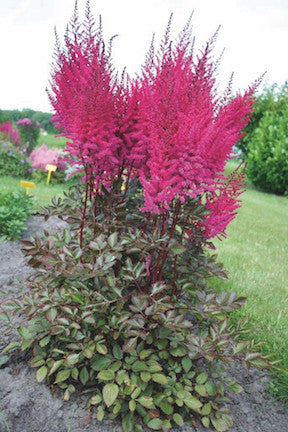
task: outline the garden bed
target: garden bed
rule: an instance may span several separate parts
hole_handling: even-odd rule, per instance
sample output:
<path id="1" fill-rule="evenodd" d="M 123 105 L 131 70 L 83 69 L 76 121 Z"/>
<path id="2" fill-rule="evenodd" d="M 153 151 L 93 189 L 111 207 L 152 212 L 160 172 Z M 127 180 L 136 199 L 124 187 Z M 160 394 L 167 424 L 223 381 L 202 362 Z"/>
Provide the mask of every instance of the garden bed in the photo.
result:
<path id="1" fill-rule="evenodd" d="M 64 402 L 60 394 L 37 382 L 35 376 L 36 371 L 28 366 L 27 357 L 19 355 L 12 358 L 5 366 L 0 369 L 0 428 L 1 432 L 61 432 L 75 432 L 86 431 L 90 432 L 121 431 L 120 423 L 113 423 L 107 419 L 100 423 L 96 420 L 96 416 L 85 409 L 85 398 L 74 395 L 69 402 Z M 288 431 L 288 413 L 281 403 L 273 401 L 273 397 L 266 392 L 270 379 L 267 373 L 254 370 L 248 371 L 238 364 L 229 368 L 231 373 L 243 387 L 244 391 L 240 394 L 231 396 L 231 412 L 235 424 L 229 431 L 234 432 L 283 432 Z M 26 264 L 21 251 L 21 242 L 15 242 L 5 241 L 0 244 L 0 294 L 2 299 L 5 297 L 19 295 L 22 290 L 29 289 L 25 284 L 33 270 Z M 23 235 L 24 239 L 44 228 L 51 230 L 61 228 L 63 222 L 56 218 L 51 218 L 46 224 L 38 216 L 28 220 L 28 229 Z M 195 427 L 187 426 L 178 429 L 184 432 L 196 432 L 212 431 L 212 429 L 206 429 L 199 425 L 196 429 L 196 422 Z M 2 332 L 0 339 L 0 350 L 4 347 L 13 336 L 6 337 Z"/>

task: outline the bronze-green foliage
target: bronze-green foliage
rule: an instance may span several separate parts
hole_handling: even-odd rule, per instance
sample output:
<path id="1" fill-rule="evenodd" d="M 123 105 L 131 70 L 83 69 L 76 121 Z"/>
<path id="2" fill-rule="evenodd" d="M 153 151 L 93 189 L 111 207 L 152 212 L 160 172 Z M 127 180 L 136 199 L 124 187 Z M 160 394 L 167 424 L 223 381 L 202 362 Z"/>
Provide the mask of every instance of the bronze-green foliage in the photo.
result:
<path id="1" fill-rule="evenodd" d="M 245 328 L 240 324 L 237 328 L 227 325 L 227 314 L 242 306 L 244 300 L 233 293 L 215 294 L 206 282 L 212 277 L 226 278 L 221 265 L 215 263 L 215 257 L 207 256 L 199 244 L 186 241 L 179 224 L 176 230 L 164 235 L 151 218 L 144 230 L 136 184 L 127 194 L 117 195 L 102 188 L 103 194 L 87 203 L 85 221 L 83 225 L 83 194 L 80 188 L 73 187 L 64 200 L 58 200 L 45 210 L 46 217 L 54 213 L 66 218 L 70 228 L 53 236 L 47 232 L 40 238 L 25 242 L 25 249 L 30 265 L 42 271 L 35 277 L 33 290 L 21 298 L 7 301 L 2 308 L 1 320 L 12 327 L 11 312 L 24 311 L 25 321 L 17 326 L 22 342 L 12 342 L 3 353 L 19 348 L 32 351 L 31 366 L 37 368 L 36 377 L 38 381 L 56 385 L 63 389 L 65 401 L 80 385 L 89 396 L 87 405 L 95 409 L 98 420 L 102 420 L 106 410 L 111 419 L 120 417 L 124 432 L 141 431 L 146 426 L 153 430 L 169 431 L 173 425 L 191 421 L 191 414 L 196 415 L 205 427 L 212 425 L 220 432 L 228 429 L 233 423 L 226 405 L 228 401 L 227 392 L 239 392 L 241 388 L 235 381 L 226 375 L 224 363 L 242 359 L 249 366 L 267 367 L 270 363 L 257 352 L 248 352 L 254 343 L 238 339 Z M 151 281 L 148 257 L 152 254 L 161 257 L 164 253 L 166 258 L 161 281 Z M 186 211 L 198 218 L 203 217 L 203 208 L 199 202 L 192 200 L 184 207 L 178 221 L 187 220 Z M 2 364 L 9 359 L 3 355 Z M 175 261 L 177 266 L 177 274 L 175 278 Z M 82 234 L 80 246 L 79 230 Z"/>

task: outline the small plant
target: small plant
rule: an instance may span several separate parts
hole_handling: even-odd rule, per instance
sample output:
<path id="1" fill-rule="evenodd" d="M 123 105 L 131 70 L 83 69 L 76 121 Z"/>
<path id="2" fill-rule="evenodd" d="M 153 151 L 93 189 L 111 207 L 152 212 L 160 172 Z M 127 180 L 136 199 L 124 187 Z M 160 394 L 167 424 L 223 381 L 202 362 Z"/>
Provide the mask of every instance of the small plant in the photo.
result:
<path id="1" fill-rule="evenodd" d="M 18 129 L 21 142 L 21 146 L 27 150 L 27 154 L 30 155 L 30 154 L 36 146 L 40 131 L 40 124 L 37 122 L 35 122 L 28 118 L 22 118 L 24 119 L 19 119 L 17 122 Z"/>
<path id="2" fill-rule="evenodd" d="M 31 198 L 25 194 L 21 192 L 9 192 L 0 194 L 0 235 L 1 239 L 15 240 L 19 239 L 20 235 L 25 228 L 25 223 L 29 216 L 32 207 Z"/>
<path id="3" fill-rule="evenodd" d="M 11 176 L 24 178 L 29 179 L 33 171 L 30 159 L 26 155 L 25 149 L 21 150 L 10 143 L 5 141 L 0 141 L 0 175 L 7 175 Z"/>

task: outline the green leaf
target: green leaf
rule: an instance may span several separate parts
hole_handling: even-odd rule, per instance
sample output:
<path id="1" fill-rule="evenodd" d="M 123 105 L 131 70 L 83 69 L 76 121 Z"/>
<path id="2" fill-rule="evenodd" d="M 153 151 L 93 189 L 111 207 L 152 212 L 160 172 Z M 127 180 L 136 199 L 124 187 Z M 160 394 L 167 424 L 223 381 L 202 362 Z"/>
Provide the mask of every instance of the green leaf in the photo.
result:
<path id="1" fill-rule="evenodd" d="M 208 377 L 207 373 L 202 373 L 198 375 L 196 379 L 196 383 L 199 384 L 203 384 L 207 381 Z"/>
<path id="2" fill-rule="evenodd" d="M 168 380 L 166 376 L 162 374 L 158 373 L 154 373 L 153 375 L 152 373 L 152 379 L 153 381 L 163 385 L 167 385 L 168 384 Z"/>
<path id="3" fill-rule="evenodd" d="M 128 339 L 124 345 L 123 349 L 124 351 L 129 353 L 134 350 L 137 344 L 138 336 L 137 336 L 135 337 L 134 337 L 130 339 Z"/>
<path id="4" fill-rule="evenodd" d="M 209 427 L 210 423 L 210 419 L 207 417 L 203 417 L 201 420 L 203 425 L 207 428 Z"/>
<path id="5" fill-rule="evenodd" d="M 98 343 L 97 342 L 96 347 L 97 352 L 103 355 L 106 355 L 108 351 L 106 346 L 102 344 Z"/>
<path id="6" fill-rule="evenodd" d="M 59 361 L 55 361 L 51 368 L 50 368 L 48 376 L 52 375 L 64 362 L 64 360 L 57 360 Z"/>
<path id="7" fill-rule="evenodd" d="M 48 368 L 45 366 L 43 366 L 39 369 L 38 370 L 36 374 L 36 378 L 39 383 L 43 381 L 47 375 L 48 371 Z"/>
<path id="8" fill-rule="evenodd" d="M 151 379 L 151 373 L 147 372 L 142 372 L 141 371 L 140 376 L 142 380 L 142 381 L 147 382 Z"/>
<path id="9" fill-rule="evenodd" d="M 89 401 L 91 405 L 97 405 L 102 401 L 102 397 L 99 395 L 95 395 L 91 397 Z"/>
<path id="10" fill-rule="evenodd" d="M 75 364 L 79 361 L 80 354 L 73 353 L 73 354 L 68 355 L 65 360 L 65 364 L 68 366 L 71 366 Z"/>
<path id="11" fill-rule="evenodd" d="M 224 432 L 230 428 L 232 425 L 233 427 L 233 420 L 228 416 L 223 417 L 219 419 L 215 418 L 212 418 L 211 421 L 213 425 L 218 432 Z"/>
<path id="12" fill-rule="evenodd" d="M 99 421 L 101 422 L 103 420 L 104 416 L 104 410 L 102 406 L 99 406 L 97 412 L 96 416 L 98 420 Z"/>
<path id="13" fill-rule="evenodd" d="M 100 358 L 96 360 L 96 361 L 92 363 L 92 369 L 96 371 L 98 371 L 106 369 L 109 364 L 110 366 L 110 364 L 112 360 L 110 358 L 106 357 L 100 357 Z"/>
<path id="14" fill-rule="evenodd" d="M 192 362 L 190 358 L 188 357 L 186 357 L 182 359 L 181 363 L 183 368 L 186 373 L 190 370 L 192 366 Z"/>
<path id="15" fill-rule="evenodd" d="M 136 402 L 134 400 L 130 400 L 129 403 L 129 410 L 132 412 L 134 412 L 136 408 Z"/>
<path id="16" fill-rule="evenodd" d="M 29 340 L 33 338 L 33 336 L 29 330 L 28 328 L 21 326 L 18 330 L 18 331 L 20 335 L 23 340 Z"/>
<path id="17" fill-rule="evenodd" d="M 103 388 L 103 393 L 102 391 L 104 401 L 108 408 L 109 407 L 115 402 L 115 401 L 119 393 L 119 389 L 118 385 L 113 383 L 114 384 L 106 384 Z"/>
<path id="18" fill-rule="evenodd" d="M 211 405 L 210 403 L 206 403 L 202 408 L 201 410 L 201 414 L 204 415 L 209 415 L 211 412 Z"/>
<path id="19" fill-rule="evenodd" d="M 139 355 L 140 359 L 143 360 L 148 357 L 155 351 L 151 349 L 146 349 L 148 350 L 142 350 Z"/>
<path id="20" fill-rule="evenodd" d="M 134 429 L 135 422 L 134 421 L 134 416 L 133 412 L 129 412 L 129 413 L 122 417 L 122 427 L 124 432 L 132 432 Z"/>
<path id="21" fill-rule="evenodd" d="M 113 354 L 116 359 L 121 360 L 123 357 L 123 352 L 119 345 L 117 344 L 116 343 L 113 347 Z"/>
<path id="22" fill-rule="evenodd" d="M 110 380 L 114 379 L 115 375 L 115 372 L 112 370 L 103 370 L 98 373 L 97 378 L 103 380 Z"/>
<path id="23" fill-rule="evenodd" d="M 82 384 L 84 385 L 88 382 L 89 378 L 89 374 L 88 371 L 86 367 L 83 367 L 80 372 L 79 377 Z"/>
<path id="24" fill-rule="evenodd" d="M 153 430 L 161 430 L 163 425 L 162 419 L 161 421 L 159 418 L 154 418 L 148 422 L 147 425 L 147 426 Z"/>
<path id="25" fill-rule="evenodd" d="M 62 370 L 58 372 L 56 378 L 54 382 L 55 384 L 57 383 L 66 381 L 69 377 L 70 375 L 70 371 L 72 370 L 68 369 L 64 369 L 66 370 Z"/>
<path id="26" fill-rule="evenodd" d="M 182 346 L 175 348 L 170 350 L 170 352 L 173 356 L 178 357 L 182 357 L 186 355 L 187 355 L 187 349 L 184 347 L 180 347 Z"/>
<path id="27" fill-rule="evenodd" d="M 176 412 L 173 416 L 173 419 L 175 423 L 179 426 L 182 426 L 184 423 L 183 419 L 181 415 L 177 413 Z"/>
<path id="28" fill-rule="evenodd" d="M 173 406 L 169 404 L 169 403 L 165 401 L 161 401 L 159 404 L 160 409 L 165 413 L 165 414 L 170 415 L 173 413 Z"/>
<path id="29" fill-rule="evenodd" d="M 215 384 L 212 380 L 208 380 L 205 384 L 205 387 L 209 396 L 213 396 L 217 394 L 217 388 Z"/>
<path id="30" fill-rule="evenodd" d="M 184 401 L 185 405 L 189 408 L 198 412 L 200 407 L 202 407 L 202 403 L 195 397 L 190 394 L 189 393 L 189 397 L 185 398 Z"/>
<path id="31" fill-rule="evenodd" d="M 151 409 L 155 408 L 155 406 L 153 402 L 153 398 L 151 397 L 145 396 L 141 396 L 141 397 L 136 400 L 140 403 L 140 404 L 146 408 L 151 408 Z"/>
<path id="32" fill-rule="evenodd" d="M 147 366 L 145 362 L 137 360 L 137 361 L 134 362 L 132 366 L 132 370 L 135 372 L 139 372 L 148 370 L 147 369 Z"/>
<path id="33" fill-rule="evenodd" d="M 45 347 L 47 344 L 48 346 L 48 344 L 50 340 L 50 336 L 47 336 L 45 337 L 41 340 L 40 340 L 39 344 L 41 347 Z"/>
<path id="34" fill-rule="evenodd" d="M 0 352 L 4 354 L 4 353 L 15 350 L 15 349 L 20 347 L 21 346 L 21 342 L 19 341 L 14 341 L 12 342 L 11 342 Z"/>
<path id="35" fill-rule="evenodd" d="M 207 396 L 207 391 L 205 386 L 203 385 L 196 385 L 195 388 L 195 390 L 199 395 L 204 397 Z"/>

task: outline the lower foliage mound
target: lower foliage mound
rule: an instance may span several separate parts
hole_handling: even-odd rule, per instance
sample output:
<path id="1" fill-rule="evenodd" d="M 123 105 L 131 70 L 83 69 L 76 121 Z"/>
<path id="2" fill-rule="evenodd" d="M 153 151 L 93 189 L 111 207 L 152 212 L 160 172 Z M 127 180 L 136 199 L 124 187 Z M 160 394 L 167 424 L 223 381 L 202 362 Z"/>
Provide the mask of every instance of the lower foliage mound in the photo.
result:
<path id="1" fill-rule="evenodd" d="M 4 193 L 0 193 L 0 239 L 6 239 L 15 240 L 19 239 L 21 233 L 25 228 L 25 224 L 28 218 L 32 208 L 32 204 L 31 197 L 21 192 L 8 192 Z"/>
<path id="2" fill-rule="evenodd" d="M 39 270 L 34 279 L 32 291 L 20 299 L 5 301 L 1 317 L 12 325 L 11 311 L 24 313 L 23 323 L 17 324 L 22 343 L 12 342 L 5 351 L 19 349 L 32 351 L 31 366 L 37 368 L 37 380 L 63 389 L 65 401 L 79 388 L 90 395 L 88 405 L 97 409 L 97 419 L 102 420 L 107 409 L 110 418 L 122 417 L 123 431 L 141 431 L 145 425 L 154 430 L 169 430 L 173 424 L 181 425 L 197 414 L 206 428 L 211 424 L 219 431 L 226 431 L 233 423 L 225 405 L 228 400 L 225 392 L 238 392 L 242 388 L 225 373 L 225 363 L 244 357 L 247 365 L 267 366 L 268 362 L 255 352 L 248 353 L 248 342 L 237 341 L 245 327 L 233 328 L 227 324 L 227 316 L 230 311 L 241 307 L 244 301 L 235 294 L 223 293 L 217 296 L 206 282 L 212 277 L 226 278 L 221 265 L 215 263 L 215 257 L 207 256 L 198 241 L 188 242 L 180 224 L 193 209 L 194 218 L 202 220 L 205 209 L 197 200 L 186 201 L 178 213 L 178 224 L 167 224 L 171 227 L 163 236 L 163 227 L 143 219 L 139 204 L 140 199 L 136 183 L 127 194 L 108 193 L 103 186 L 104 193 L 86 203 L 85 226 L 79 202 L 85 203 L 80 189 L 73 188 L 63 201 L 59 201 L 45 210 L 47 218 L 52 214 L 63 215 L 70 228 L 54 235 L 44 232 L 43 236 L 24 242 L 26 254 L 30 257 L 29 264 Z M 79 230 L 83 228 L 82 246 L 80 247 Z M 158 262 L 157 272 L 150 264 Z"/>

